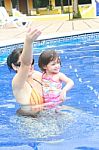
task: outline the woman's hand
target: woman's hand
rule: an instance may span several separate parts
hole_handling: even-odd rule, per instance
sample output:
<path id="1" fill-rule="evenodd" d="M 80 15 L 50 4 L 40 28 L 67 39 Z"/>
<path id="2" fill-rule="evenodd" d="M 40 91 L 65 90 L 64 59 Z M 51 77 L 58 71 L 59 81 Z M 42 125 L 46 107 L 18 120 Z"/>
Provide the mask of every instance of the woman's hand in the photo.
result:
<path id="1" fill-rule="evenodd" d="M 36 29 L 35 30 L 31 28 L 29 28 L 26 34 L 25 41 L 24 42 L 23 51 L 21 56 L 21 60 L 25 66 L 30 66 L 32 62 L 33 56 L 33 49 L 32 44 L 40 35 L 41 33 L 42 32 Z"/>
<path id="2" fill-rule="evenodd" d="M 36 29 L 35 30 L 31 28 L 29 28 L 26 34 L 26 41 L 30 43 L 34 42 L 40 35 L 41 33 L 42 32 Z"/>

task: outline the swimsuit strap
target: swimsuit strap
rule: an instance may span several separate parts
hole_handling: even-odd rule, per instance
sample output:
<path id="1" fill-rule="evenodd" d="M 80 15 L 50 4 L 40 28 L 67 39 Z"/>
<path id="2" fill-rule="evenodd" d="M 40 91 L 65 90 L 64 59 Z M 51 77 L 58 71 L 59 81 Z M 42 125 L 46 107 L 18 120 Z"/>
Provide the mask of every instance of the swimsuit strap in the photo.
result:
<path id="1" fill-rule="evenodd" d="M 41 85 L 43 84 L 39 81 L 33 78 L 31 79 L 37 82 Z M 28 83 L 31 87 L 32 88 L 33 88 L 30 82 L 27 81 Z"/>
<path id="2" fill-rule="evenodd" d="M 33 78 L 33 80 L 37 82 L 41 85 L 43 84 L 39 81 Z"/>

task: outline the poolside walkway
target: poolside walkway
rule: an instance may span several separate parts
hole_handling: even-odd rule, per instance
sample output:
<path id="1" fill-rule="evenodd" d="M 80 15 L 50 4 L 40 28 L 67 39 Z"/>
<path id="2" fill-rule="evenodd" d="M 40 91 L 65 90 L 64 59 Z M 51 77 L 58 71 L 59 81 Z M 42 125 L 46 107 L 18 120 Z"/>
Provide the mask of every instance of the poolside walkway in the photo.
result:
<path id="1" fill-rule="evenodd" d="M 42 18 L 40 15 L 39 19 L 35 19 L 34 17 L 31 17 L 31 25 L 32 27 L 40 29 L 42 32 L 42 34 L 40 38 L 41 39 L 52 37 L 56 36 L 55 37 L 63 35 L 68 35 L 76 33 L 83 32 L 99 31 L 99 17 L 92 19 L 86 19 L 70 20 L 70 21 L 65 19 L 65 16 L 61 18 L 62 17 L 57 17 L 56 19 L 54 15 L 52 18 L 51 18 L 47 16 L 47 19 L 40 19 Z M 23 27 L 19 27 L 21 28 L 8 28 L 0 29 L 0 46 L 2 46 L 10 44 L 14 42 L 15 43 L 19 43 L 24 41 L 24 39 L 26 32 L 27 28 Z"/>

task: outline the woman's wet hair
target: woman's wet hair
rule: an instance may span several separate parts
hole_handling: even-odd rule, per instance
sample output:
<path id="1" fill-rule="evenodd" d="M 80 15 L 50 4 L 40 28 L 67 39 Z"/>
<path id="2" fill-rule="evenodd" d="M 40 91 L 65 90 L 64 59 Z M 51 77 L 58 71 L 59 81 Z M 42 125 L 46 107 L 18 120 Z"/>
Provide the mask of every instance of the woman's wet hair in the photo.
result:
<path id="1" fill-rule="evenodd" d="M 61 64 L 60 58 L 58 54 L 55 50 L 46 50 L 42 52 L 39 57 L 38 64 L 40 68 L 44 73 L 45 71 L 44 66 L 46 66 L 52 61 L 53 61 L 57 59 L 57 61 Z"/>
<path id="2" fill-rule="evenodd" d="M 23 49 L 24 48 L 21 48 L 13 50 L 11 54 L 7 57 L 7 64 L 9 68 L 9 69 L 13 69 L 12 66 L 13 63 L 15 65 L 18 61 Z"/>

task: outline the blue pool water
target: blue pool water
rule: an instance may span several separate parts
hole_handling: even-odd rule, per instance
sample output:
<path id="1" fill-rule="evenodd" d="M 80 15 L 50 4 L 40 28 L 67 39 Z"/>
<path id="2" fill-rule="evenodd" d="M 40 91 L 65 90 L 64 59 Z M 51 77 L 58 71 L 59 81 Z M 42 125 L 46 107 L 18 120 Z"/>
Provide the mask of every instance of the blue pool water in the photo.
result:
<path id="1" fill-rule="evenodd" d="M 25 117 L 19 117 L 16 115 L 16 111 L 19 107 L 14 98 L 12 92 L 11 85 L 11 81 L 14 75 L 14 72 L 10 72 L 7 67 L 6 62 L 6 58 L 8 54 L 12 51 L 14 47 L 18 47 L 20 45 L 16 45 L 3 48 L 4 47 L 0 48 L 0 113 L 0 150 L 9 150 L 7 149 L 14 150 L 61 150 L 99 150 L 99 33 L 95 33 L 86 35 L 88 34 L 82 35 L 69 37 L 65 37 L 58 39 L 46 40 L 38 42 L 34 44 L 34 48 L 35 68 L 39 69 L 37 65 L 37 61 L 40 54 L 42 50 L 47 49 L 54 49 L 58 51 L 62 60 L 62 64 L 61 71 L 71 78 L 72 78 L 75 84 L 74 88 L 70 91 L 69 91 L 67 95 L 70 99 L 62 104 L 65 108 L 61 112 L 55 113 L 54 110 L 49 110 L 40 114 L 37 118 Z"/>

